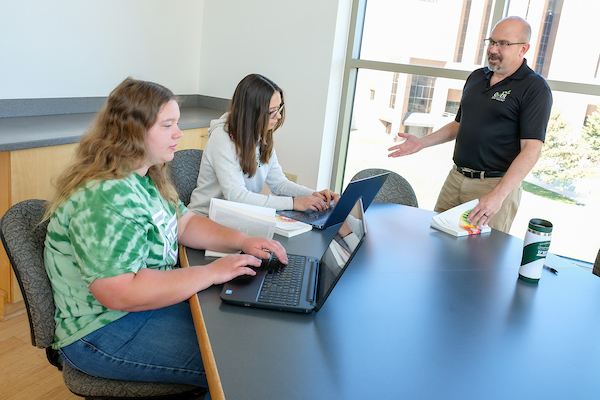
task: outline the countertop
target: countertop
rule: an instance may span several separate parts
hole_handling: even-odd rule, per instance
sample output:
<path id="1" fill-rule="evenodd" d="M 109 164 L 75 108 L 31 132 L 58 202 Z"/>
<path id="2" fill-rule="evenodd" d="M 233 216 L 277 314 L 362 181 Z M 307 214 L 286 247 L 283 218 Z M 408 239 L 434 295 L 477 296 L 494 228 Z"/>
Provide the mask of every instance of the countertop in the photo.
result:
<path id="1" fill-rule="evenodd" d="M 89 127 L 96 113 L 79 113 L 77 114 L 69 114 L 0 118 L 0 151 L 9 151 L 66 144 L 76 143 Z M 217 119 L 223 114 L 223 110 L 197 107 L 182 107 L 179 126 L 182 130 L 208 127 L 212 119 Z"/>

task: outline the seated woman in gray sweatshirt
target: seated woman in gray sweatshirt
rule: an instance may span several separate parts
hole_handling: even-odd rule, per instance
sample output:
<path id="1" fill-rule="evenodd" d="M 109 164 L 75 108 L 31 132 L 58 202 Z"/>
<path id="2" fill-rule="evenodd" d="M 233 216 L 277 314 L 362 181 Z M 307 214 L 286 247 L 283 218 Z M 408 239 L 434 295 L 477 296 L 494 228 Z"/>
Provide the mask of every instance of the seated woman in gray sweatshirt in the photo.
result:
<path id="1" fill-rule="evenodd" d="M 196 188 L 193 192 L 188 208 L 198 214 L 208 215 L 211 197 L 283 210 L 292 210 L 305 211 L 309 209 L 321 211 L 329 207 L 332 200 L 336 201 L 340 197 L 329 190 L 315 191 L 288 180 L 279 165 L 274 147 L 273 134 L 283 123 L 285 114 L 283 92 L 275 83 L 262 75 L 252 74 L 245 77 L 238 85 L 234 93 L 229 109 L 220 119 L 211 121 L 208 140 L 204 150 Z M 268 195 L 260 194 L 266 183 L 272 193 Z"/>

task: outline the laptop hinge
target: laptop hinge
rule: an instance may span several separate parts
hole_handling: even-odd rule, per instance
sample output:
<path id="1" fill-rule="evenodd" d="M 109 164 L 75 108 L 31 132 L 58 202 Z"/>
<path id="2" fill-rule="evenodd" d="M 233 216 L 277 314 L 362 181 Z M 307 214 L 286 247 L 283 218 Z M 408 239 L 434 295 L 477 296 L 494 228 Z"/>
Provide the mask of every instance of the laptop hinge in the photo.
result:
<path id="1" fill-rule="evenodd" d="M 316 297 L 317 289 L 316 284 L 318 277 L 318 270 L 317 272 L 318 263 L 312 260 L 310 263 L 309 285 L 307 289 L 307 300 L 312 304 L 314 304 Z"/>

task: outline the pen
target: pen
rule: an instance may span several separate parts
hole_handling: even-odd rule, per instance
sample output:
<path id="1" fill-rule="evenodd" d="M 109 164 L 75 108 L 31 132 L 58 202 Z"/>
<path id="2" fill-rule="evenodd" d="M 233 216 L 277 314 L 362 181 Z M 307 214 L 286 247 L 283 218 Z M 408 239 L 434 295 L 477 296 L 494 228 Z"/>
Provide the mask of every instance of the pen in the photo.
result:
<path id="1" fill-rule="evenodd" d="M 543 267 L 551 272 L 556 275 L 558 274 L 558 271 L 555 269 L 545 264 L 544 263 Z"/>

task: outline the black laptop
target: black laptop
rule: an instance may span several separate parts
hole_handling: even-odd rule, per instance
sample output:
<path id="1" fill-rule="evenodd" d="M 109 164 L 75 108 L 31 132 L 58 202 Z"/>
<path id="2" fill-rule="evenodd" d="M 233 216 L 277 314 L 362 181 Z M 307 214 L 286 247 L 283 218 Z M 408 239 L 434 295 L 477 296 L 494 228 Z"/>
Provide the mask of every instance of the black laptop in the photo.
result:
<path id="1" fill-rule="evenodd" d="M 236 278 L 224 285 L 220 297 L 224 302 L 243 306 L 274 309 L 286 311 L 303 312 L 319 311 L 343 273 L 348 266 L 364 240 L 366 233 L 366 225 L 362 200 L 359 198 L 334 237 L 329 244 L 320 259 L 297 255 L 288 254 L 288 265 L 283 265 L 273 256 L 271 260 L 256 270 L 257 276 L 244 276 Z"/>
<path id="2" fill-rule="evenodd" d="M 380 174 L 350 182 L 340 197 L 337 203 L 328 209 L 321 212 L 310 210 L 304 212 L 291 210 L 280 211 L 276 214 L 291 218 L 309 224 L 318 229 L 325 229 L 343 222 L 346 217 L 356 202 L 358 198 L 362 198 L 363 207 L 365 212 L 383 185 L 390 172 Z"/>

